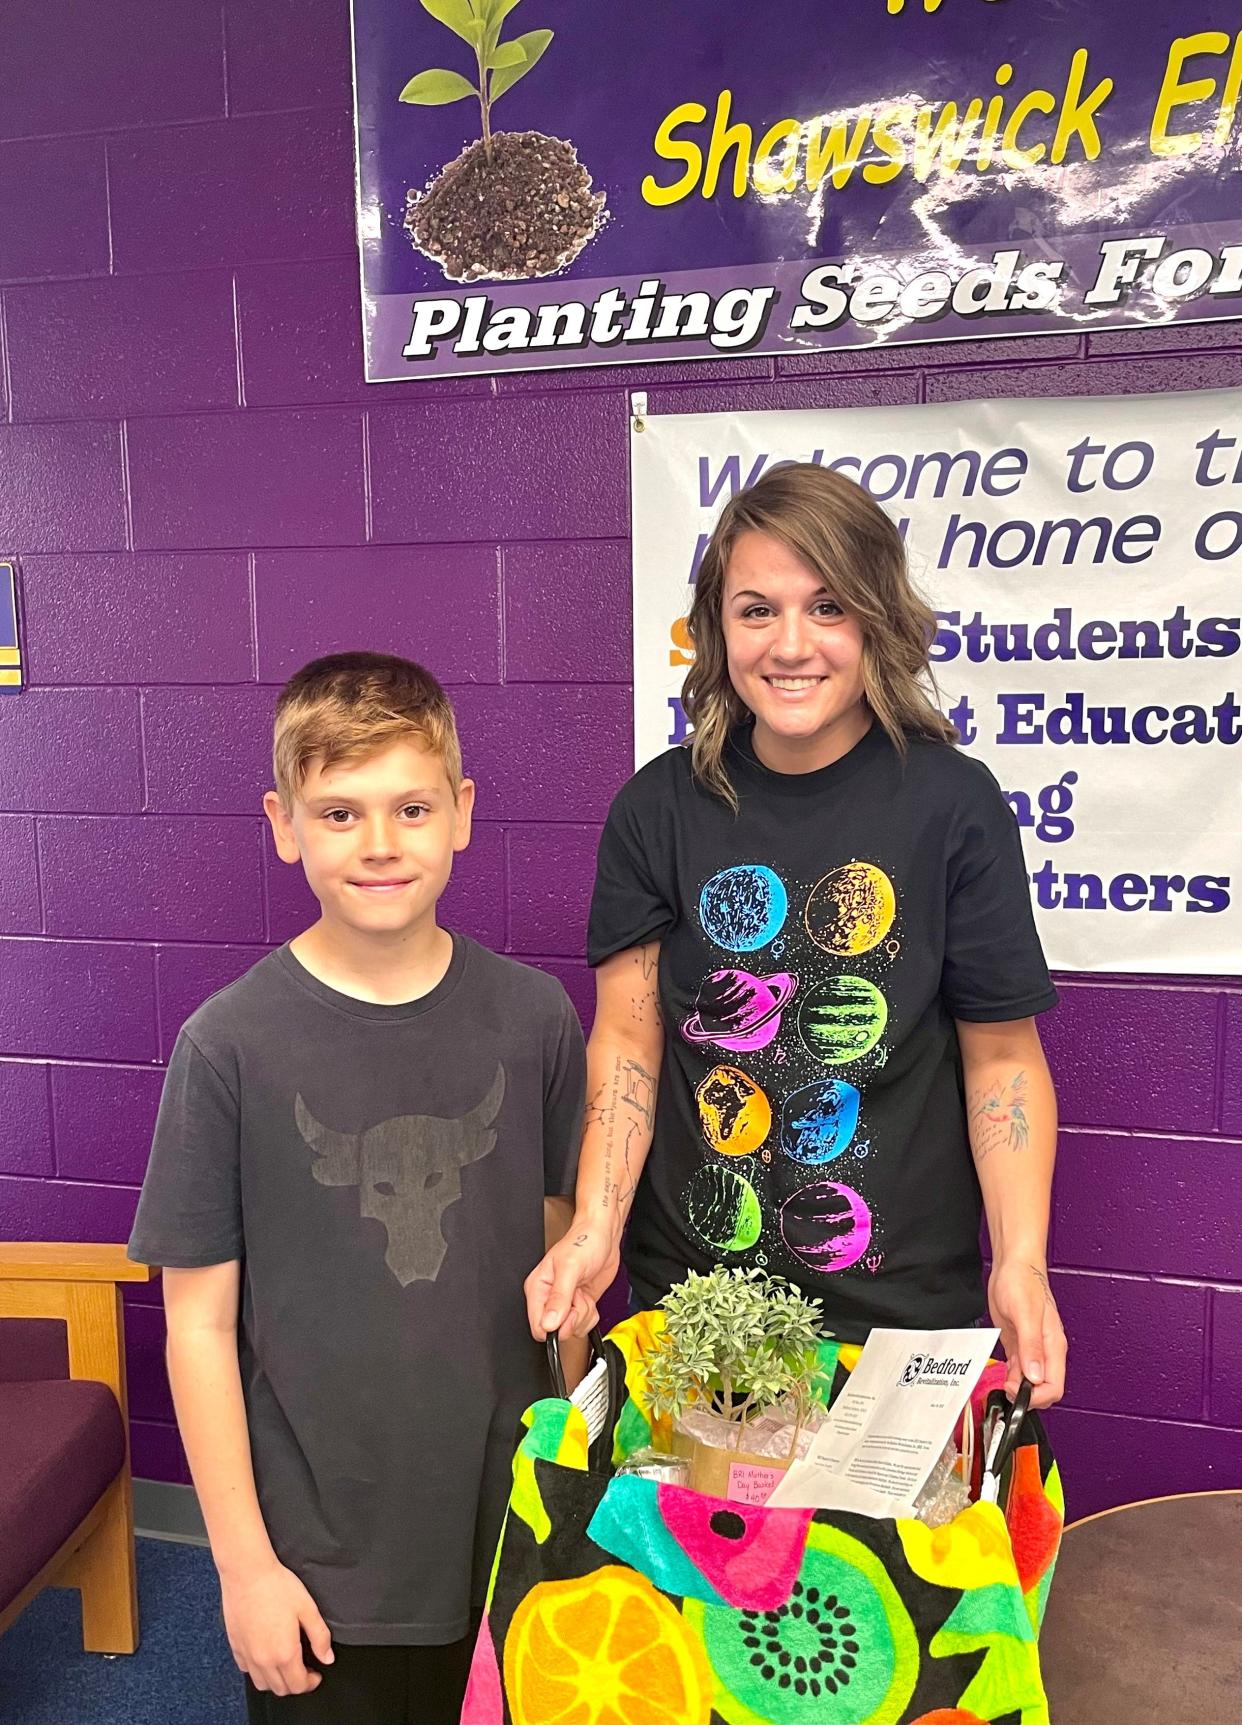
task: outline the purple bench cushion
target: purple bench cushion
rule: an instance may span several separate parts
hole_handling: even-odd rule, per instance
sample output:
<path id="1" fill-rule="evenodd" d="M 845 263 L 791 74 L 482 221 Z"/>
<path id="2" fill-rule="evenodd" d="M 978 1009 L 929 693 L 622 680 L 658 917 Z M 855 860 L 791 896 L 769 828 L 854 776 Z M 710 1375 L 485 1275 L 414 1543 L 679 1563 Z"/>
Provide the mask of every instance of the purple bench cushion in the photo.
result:
<path id="1" fill-rule="evenodd" d="M 64 1319 L 22 1319 L 6 1318 L 0 1321 L 0 1382 L 11 1382 L 69 1378 L 69 1373 L 66 1323 Z"/>
<path id="2" fill-rule="evenodd" d="M 117 1401 L 107 1386 L 96 1381 L 61 1381 L 0 1383 L 0 1610 L 10 1602 L 56 1552 L 121 1470 L 125 1453 L 124 1429 Z"/>

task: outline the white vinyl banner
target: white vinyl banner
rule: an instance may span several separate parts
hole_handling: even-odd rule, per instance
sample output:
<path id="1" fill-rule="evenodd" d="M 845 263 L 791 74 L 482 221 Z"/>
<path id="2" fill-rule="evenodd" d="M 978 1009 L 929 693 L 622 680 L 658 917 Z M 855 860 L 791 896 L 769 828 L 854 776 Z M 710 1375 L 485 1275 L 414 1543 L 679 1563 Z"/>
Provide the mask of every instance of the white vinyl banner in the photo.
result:
<path id="1" fill-rule="evenodd" d="M 686 735 L 679 690 L 692 654 L 684 625 L 699 559 L 719 510 L 736 491 L 779 461 L 817 461 L 858 479 L 902 527 L 916 584 L 938 612 L 933 666 L 944 705 L 968 748 L 992 768 L 1020 823 L 1038 926 L 1052 967 L 1080 971 L 1242 975 L 1242 785 L 1238 764 L 1242 585 L 1242 391 L 1116 398 L 1014 400 L 914 407 L 651 417 L 632 420 L 635 734 L 638 766 Z"/>

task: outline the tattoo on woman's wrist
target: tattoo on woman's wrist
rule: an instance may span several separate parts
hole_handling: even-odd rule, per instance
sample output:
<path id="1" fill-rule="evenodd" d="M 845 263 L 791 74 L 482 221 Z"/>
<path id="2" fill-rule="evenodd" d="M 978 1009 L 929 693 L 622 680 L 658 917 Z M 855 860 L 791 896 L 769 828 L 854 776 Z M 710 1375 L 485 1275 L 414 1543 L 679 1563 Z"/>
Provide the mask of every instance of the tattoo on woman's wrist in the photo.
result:
<path id="1" fill-rule="evenodd" d="M 1055 1299 L 1046 1273 L 1039 1267 L 1033 1264 L 1027 1266 L 1040 1284 L 1044 1294 L 1045 1306 L 1055 1306 Z"/>

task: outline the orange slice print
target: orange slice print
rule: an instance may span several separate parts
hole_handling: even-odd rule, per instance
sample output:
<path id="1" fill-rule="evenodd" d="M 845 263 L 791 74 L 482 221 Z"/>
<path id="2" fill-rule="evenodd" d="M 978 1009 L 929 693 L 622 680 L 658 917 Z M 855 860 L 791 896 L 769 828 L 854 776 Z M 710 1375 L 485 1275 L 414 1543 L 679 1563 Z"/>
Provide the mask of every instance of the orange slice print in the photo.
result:
<path id="1" fill-rule="evenodd" d="M 516 1609 L 504 1645 L 505 1684 L 514 1725 L 653 1725 L 709 1725 L 713 1679 L 703 1649 L 676 1609 L 642 1575 L 616 1565 L 602 1568 L 585 1577 L 537 1584 Z"/>

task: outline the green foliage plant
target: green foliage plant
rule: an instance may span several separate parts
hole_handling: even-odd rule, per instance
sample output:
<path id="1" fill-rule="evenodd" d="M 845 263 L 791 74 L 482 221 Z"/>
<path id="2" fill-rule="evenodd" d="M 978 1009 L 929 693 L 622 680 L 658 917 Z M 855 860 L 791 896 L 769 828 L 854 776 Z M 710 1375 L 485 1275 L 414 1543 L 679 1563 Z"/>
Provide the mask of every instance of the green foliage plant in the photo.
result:
<path id="1" fill-rule="evenodd" d="M 500 39 L 501 25 L 520 0 L 419 0 L 425 10 L 474 49 L 478 79 L 477 86 L 457 72 L 443 68 L 427 69 L 409 80 L 400 93 L 399 101 L 416 105 L 444 105 L 472 96 L 479 100 L 485 153 L 489 166 L 493 160 L 491 106 L 538 62 L 554 36 L 550 29 L 533 30 L 502 43 Z"/>
<path id="2" fill-rule="evenodd" d="M 665 1327 L 648 1363 L 650 1402 L 655 1412 L 675 1419 L 692 1406 L 702 1406 L 737 1427 L 733 1446 L 740 1449 L 747 1420 L 782 1404 L 794 1411 L 791 1455 L 810 1408 L 818 1364 L 817 1346 L 823 1325 L 821 1303 L 804 1297 L 789 1283 L 756 1268 L 745 1270 L 718 1266 L 707 1274 L 692 1273 L 659 1302 L 666 1315 Z"/>

